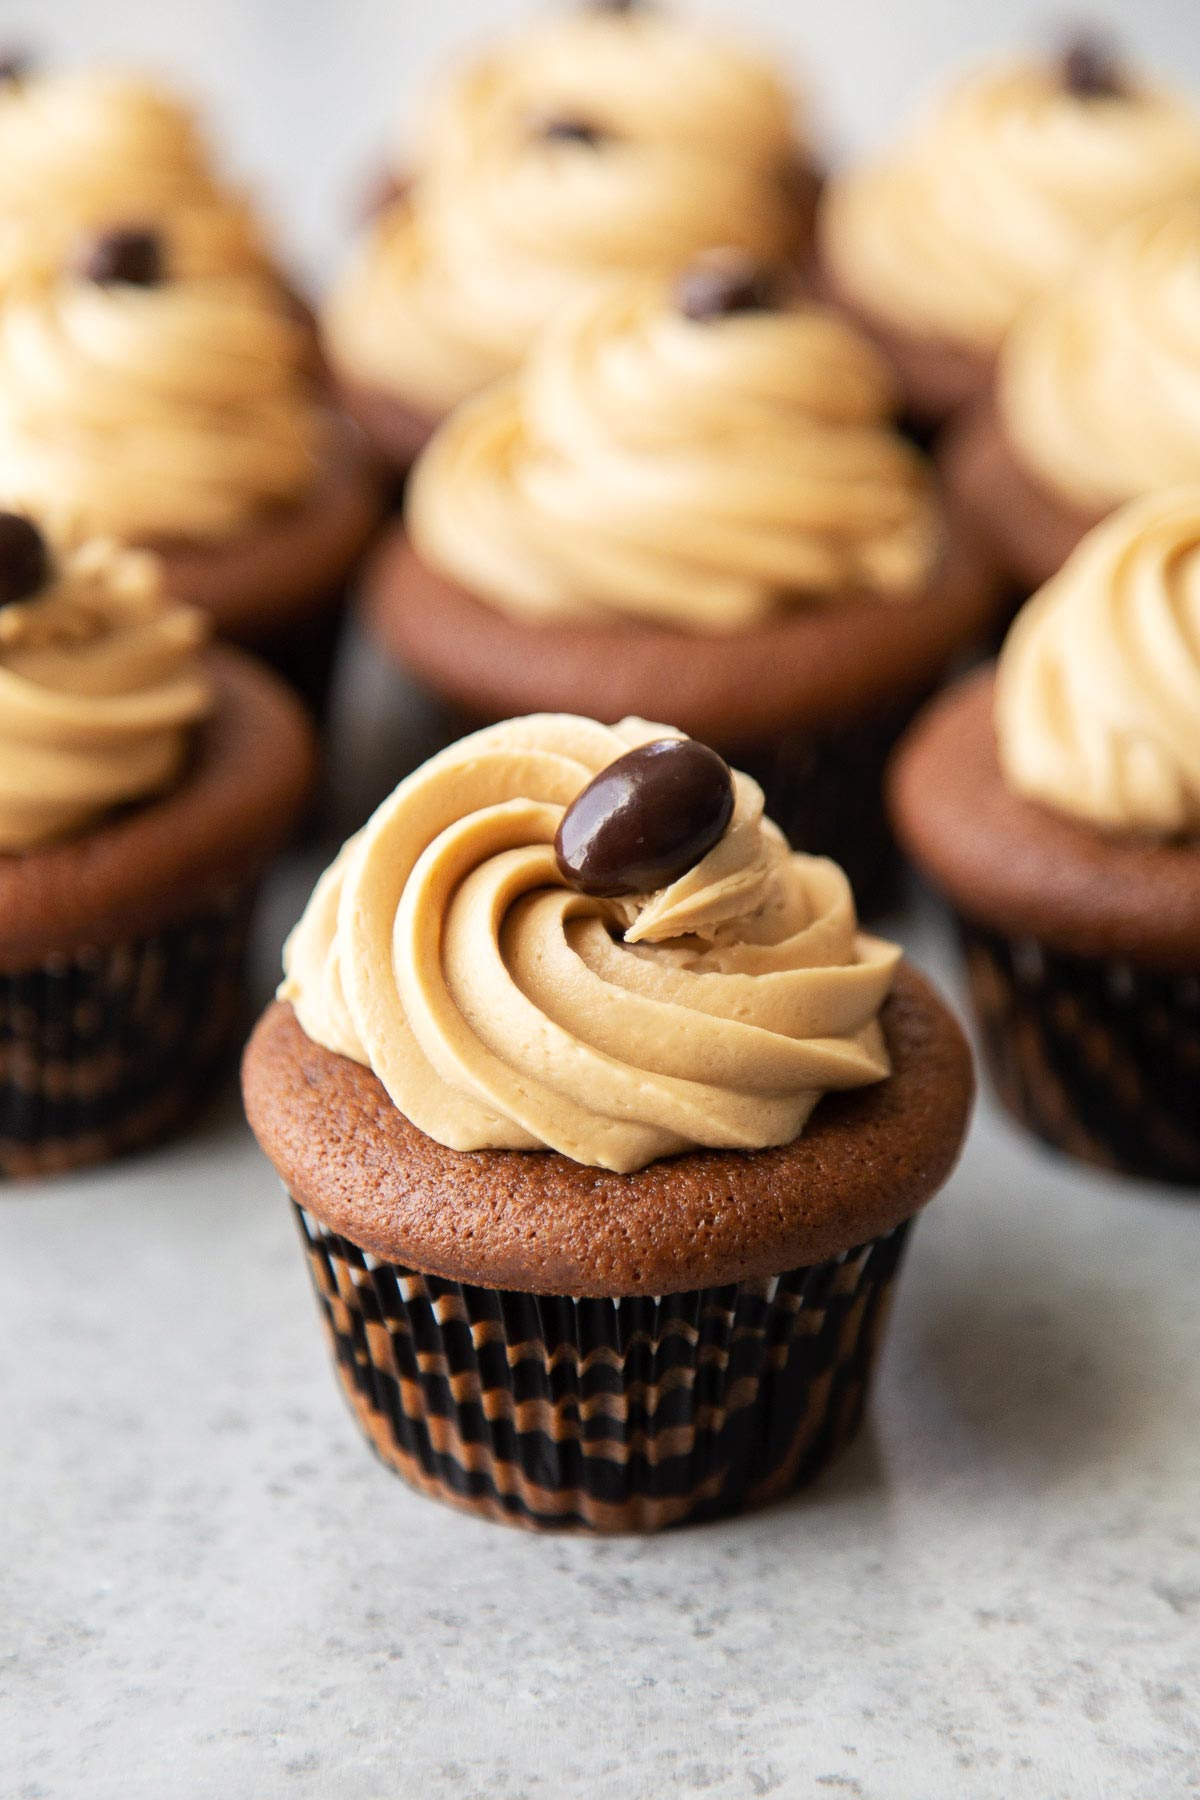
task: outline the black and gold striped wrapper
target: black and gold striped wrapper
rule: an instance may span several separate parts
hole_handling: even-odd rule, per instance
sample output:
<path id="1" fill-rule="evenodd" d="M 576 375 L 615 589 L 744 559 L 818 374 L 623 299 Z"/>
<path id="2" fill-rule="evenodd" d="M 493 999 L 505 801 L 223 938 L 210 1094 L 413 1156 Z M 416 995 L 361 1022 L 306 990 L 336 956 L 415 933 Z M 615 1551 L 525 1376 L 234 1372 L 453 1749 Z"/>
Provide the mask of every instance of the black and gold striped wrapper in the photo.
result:
<path id="1" fill-rule="evenodd" d="M 909 1225 L 825 1263 L 780 1276 L 657 1298 L 569 1299 L 482 1288 L 424 1275 L 373 1257 L 294 1205 L 342 1389 L 378 1457 L 417 1490 L 485 1518 L 529 1528 L 603 1532 L 648 1531 L 710 1519 L 765 1505 L 813 1478 L 853 1435 L 861 1418 Z"/>
<path id="2" fill-rule="evenodd" d="M 101 1161 L 168 1136 L 209 1097 L 211 1079 L 240 1037 L 244 954 L 255 892 L 245 888 L 213 902 L 201 913 L 149 936 L 47 959 L 40 967 L 0 973 L 0 1175 L 21 1178 Z"/>
<path id="3" fill-rule="evenodd" d="M 1200 1186 L 1200 973 L 1158 972 L 1124 961 L 1066 955 L 1032 938 L 1008 938 L 960 918 L 959 927 L 985 1060 L 1002 1103 L 1021 1124 L 1052 1146 L 1079 1159 L 1128 1174 L 1175 1183 Z"/>

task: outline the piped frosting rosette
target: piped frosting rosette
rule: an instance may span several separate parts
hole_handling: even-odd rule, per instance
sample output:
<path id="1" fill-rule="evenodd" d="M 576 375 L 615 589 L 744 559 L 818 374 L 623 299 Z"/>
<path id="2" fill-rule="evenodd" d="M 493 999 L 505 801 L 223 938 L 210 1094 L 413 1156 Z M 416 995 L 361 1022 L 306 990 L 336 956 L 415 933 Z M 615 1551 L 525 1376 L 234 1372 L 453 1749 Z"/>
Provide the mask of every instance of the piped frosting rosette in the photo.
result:
<path id="1" fill-rule="evenodd" d="M 1002 353 L 998 393 L 1005 431 L 1024 464 L 1058 494 L 1083 510 L 1099 512 L 1159 487 L 1200 479 L 1200 197 L 1155 209 L 1128 224 L 1080 264 L 1068 281 L 1030 308 L 1015 327 Z"/>
<path id="2" fill-rule="evenodd" d="M 418 168 L 473 167 L 500 142 L 540 120 L 560 118 L 588 120 L 617 136 L 643 143 L 658 141 L 725 156 L 778 173 L 798 156 L 792 96 L 771 63 L 722 35 L 656 7 L 607 8 L 597 5 L 551 14 L 508 41 L 470 61 L 436 86 L 416 151 Z M 398 156 L 401 169 L 413 166 L 407 145 Z"/>
<path id="3" fill-rule="evenodd" d="M 66 280 L 9 304 L 0 315 L 0 501 L 35 512 L 69 511 L 81 530 L 138 542 L 218 539 L 234 535 L 272 507 L 299 501 L 315 484 L 324 444 L 324 426 L 307 378 L 307 335 L 268 284 L 248 279 L 141 286 Z"/>
<path id="4" fill-rule="evenodd" d="M 265 271 L 270 261 L 259 225 L 244 196 L 216 180 L 207 149 L 188 110 L 175 98 L 140 78 L 103 71 L 35 78 L 10 84 L 0 99 L 0 297 L 55 277 L 89 233 L 120 224 L 163 228 L 171 274 L 187 278 Z"/>
<path id="5" fill-rule="evenodd" d="M 399 1110 L 428 1136 L 456 1150 L 552 1148 L 578 1162 L 625 1172 L 695 1146 L 758 1148 L 793 1140 L 824 1093 L 875 1083 L 890 1069 L 879 1018 L 899 957 L 897 949 L 858 932 L 849 883 L 834 863 L 790 852 L 778 830 L 763 818 L 761 790 L 745 776 L 735 775 L 735 809 L 725 834 L 694 867 L 658 893 L 599 900 L 565 884 L 553 844 L 565 810 L 597 773 L 634 746 L 678 734 L 635 719 L 611 729 L 568 715 L 538 715 L 487 728 L 437 756 L 403 783 L 322 877 L 285 950 L 284 997 L 310 1039 L 371 1068 Z"/>
<path id="6" fill-rule="evenodd" d="M 721 138 L 713 143 L 597 123 L 591 138 L 544 130 L 538 118 L 524 118 L 475 159 L 451 156 L 431 162 L 406 196 L 373 224 L 332 295 L 323 318 L 328 346 L 339 372 L 351 381 L 399 395 L 408 403 L 437 417 L 494 378 L 516 368 L 545 323 L 616 273 L 670 270 L 714 243 L 733 245 L 764 258 L 783 258 L 796 249 L 796 218 L 784 171 L 731 151 Z"/>
<path id="7" fill-rule="evenodd" d="M 1025 606 L 1009 634 L 999 664 L 995 708 L 999 757 L 1006 780 L 1016 792 L 1105 829 L 1177 835 L 1200 831 L 1200 481 L 1130 504 L 1091 532 L 1058 575 Z"/>
<path id="8" fill-rule="evenodd" d="M 193 729 L 209 713 L 213 699 L 200 654 L 208 632 L 202 615 L 163 596 L 158 560 L 96 539 L 58 557 L 35 593 L 0 608 L 0 854 L 18 853 L 74 834 L 119 806 L 148 798 L 168 788 L 181 773 Z"/>
<path id="9" fill-rule="evenodd" d="M 824 252 L 837 281 L 880 317 L 919 336 L 948 339 L 986 353 L 993 351 L 1023 306 L 1064 276 L 1085 249 L 1127 218 L 1167 198 L 1200 193 L 1200 114 L 1182 99 L 1140 83 L 1110 98 L 1073 94 L 1053 64 L 1013 63 L 985 69 L 960 85 L 917 132 L 890 157 L 836 182 L 827 198 L 820 231 Z"/>
<path id="10" fill-rule="evenodd" d="M 720 318 L 688 318 L 669 282 L 647 277 L 621 283 L 576 309 L 548 332 L 519 375 L 497 385 L 442 424 L 419 463 L 410 488 L 407 522 L 423 559 L 501 609 L 534 621 L 630 616 L 714 631 L 743 628 L 798 600 L 834 603 L 851 591 L 899 601 L 913 594 L 934 560 L 939 530 L 934 492 L 923 460 L 890 424 L 891 384 L 877 353 L 847 324 L 824 310 L 784 303 Z"/>

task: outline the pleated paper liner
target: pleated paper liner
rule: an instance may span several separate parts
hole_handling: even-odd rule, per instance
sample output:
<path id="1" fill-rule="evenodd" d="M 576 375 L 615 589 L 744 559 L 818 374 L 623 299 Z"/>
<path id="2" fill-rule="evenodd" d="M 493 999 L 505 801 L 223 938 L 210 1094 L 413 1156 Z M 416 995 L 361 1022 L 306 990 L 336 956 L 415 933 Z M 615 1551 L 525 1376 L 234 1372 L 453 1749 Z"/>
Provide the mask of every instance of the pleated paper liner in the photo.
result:
<path id="1" fill-rule="evenodd" d="M 104 1160 L 169 1135 L 207 1098 L 207 1083 L 240 1034 L 244 953 L 254 896 L 253 889 L 230 893 L 198 914 L 150 936 L 49 959 L 40 967 L 0 974 L 0 1175 L 21 1178 Z"/>
<path id="2" fill-rule="evenodd" d="M 1126 961 L 1090 959 L 1064 954 L 1030 938 L 1010 939 L 965 920 L 958 921 L 986 1063 L 1001 1100 L 1016 1119 L 1043 1140 L 1076 1158 L 1129 1174 L 1167 1182 L 1200 1185 L 1200 972 L 1179 974 L 1140 968 Z"/>
<path id="3" fill-rule="evenodd" d="M 418 1491 L 477 1515 L 532 1529 L 646 1532 L 764 1506 L 813 1478 L 853 1435 L 861 1419 L 909 1224 L 828 1262 L 780 1276 L 657 1298 L 571 1299 L 486 1289 L 424 1275 L 373 1257 L 294 1205 L 338 1374 L 353 1413 L 379 1457 Z"/>

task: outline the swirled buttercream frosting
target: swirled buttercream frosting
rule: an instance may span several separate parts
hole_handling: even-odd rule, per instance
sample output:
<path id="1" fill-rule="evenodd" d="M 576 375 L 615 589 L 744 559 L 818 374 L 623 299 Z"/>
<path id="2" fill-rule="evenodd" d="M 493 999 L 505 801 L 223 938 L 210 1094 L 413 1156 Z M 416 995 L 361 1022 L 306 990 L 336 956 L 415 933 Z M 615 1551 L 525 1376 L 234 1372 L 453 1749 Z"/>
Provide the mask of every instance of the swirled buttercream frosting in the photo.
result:
<path id="1" fill-rule="evenodd" d="M 1032 306 L 1017 323 L 1001 354 L 998 395 L 1005 434 L 1023 464 L 1048 488 L 1082 510 L 1098 513 L 1153 489 L 1200 479 L 1200 202 L 1199 198 L 1154 209 L 1123 227 L 1101 248 L 1084 259 L 1066 282 Z"/>
<path id="2" fill-rule="evenodd" d="M 764 815 L 761 789 L 736 774 L 734 813 L 723 837 L 694 867 L 662 891 L 614 900 L 588 897 L 564 883 L 553 842 L 565 810 L 595 775 L 635 745 L 677 734 L 636 719 L 611 728 L 566 715 L 539 715 L 489 728 L 444 751 L 403 783 L 322 877 L 285 950 L 286 978 L 280 990 L 311 1040 L 370 1067 L 400 1111 L 427 1135 L 454 1150 L 550 1148 L 578 1162 L 625 1172 L 698 1145 L 752 1150 L 793 1140 L 824 1093 L 876 1083 L 890 1070 L 878 1016 L 900 955 L 896 949 L 858 932 L 849 883 L 834 863 L 794 853 Z"/>
<path id="3" fill-rule="evenodd" d="M 912 595 L 934 558 L 938 527 L 932 487 L 923 461 L 890 425 L 891 388 L 877 353 L 846 323 L 824 310 L 784 304 L 701 320 L 686 316 L 675 288 L 655 277 L 617 284 L 549 330 L 519 375 L 497 384 L 442 424 L 418 465 L 410 491 L 407 521 L 422 558 L 490 603 L 529 620 L 581 620 L 626 614 L 714 632 L 747 626 L 796 601 L 832 602 L 852 591 L 898 600 Z"/>
<path id="4" fill-rule="evenodd" d="M 0 853 L 18 853 L 73 835 L 102 819 L 111 809 L 155 796 L 172 786 L 184 766 L 193 729 L 211 709 L 211 692 L 199 656 L 208 631 L 201 613 L 164 598 L 157 558 L 94 539 L 58 556 L 43 587 L 28 597 L 0 608 Z"/>
<path id="5" fill-rule="evenodd" d="M 0 297 L 54 277 L 70 260 L 81 238 L 108 226 L 131 224 L 162 229 L 171 273 L 187 278 L 265 270 L 270 259 L 258 224 L 245 196 L 219 182 L 192 116 L 177 99 L 138 77 L 93 72 L 50 76 L 11 84 L 0 98 Z"/>
<path id="6" fill-rule="evenodd" d="M 1091 532 L 1061 570 L 1022 610 L 1003 647 L 996 686 L 995 719 L 1001 771 L 1012 790 L 1063 813 L 1109 830 L 1170 835 L 1193 834 L 1200 830 L 1200 481 L 1128 504 Z"/>
<path id="7" fill-rule="evenodd" d="M 324 318 L 329 351 L 339 371 L 354 383 L 383 389 L 435 417 L 519 363 L 545 322 L 614 273 L 671 269 L 712 244 L 730 244 L 765 257 L 783 257 L 796 247 L 795 162 L 785 93 L 767 67 L 648 11 L 643 17 L 588 14 L 553 24 L 527 43 L 470 69 L 436 115 L 410 194 L 372 226 L 331 297 Z"/>
<path id="8" fill-rule="evenodd" d="M 656 141 L 684 145 L 778 171 L 798 155 L 792 98 L 772 63 L 720 34 L 658 8 L 610 9 L 581 7 L 548 15 L 508 41 L 477 56 L 436 83 L 414 153 L 406 144 L 398 152 L 399 167 L 475 166 L 495 144 L 539 119 L 584 119 L 617 136 L 643 143 Z"/>
<path id="9" fill-rule="evenodd" d="M 306 330 L 284 310 L 271 286 L 248 278 L 142 287 L 68 280 L 10 303 L 0 314 L 0 499 L 29 511 L 69 511 L 81 530 L 137 542 L 220 540 L 248 528 L 269 509 L 301 501 L 316 481 L 323 446 L 324 424 L 309 389 Z"/>
<path id="10" fill-rule="evenodd" d="M 890 157 L 836 182 L 827 198 L 820 233 L 824 255 L 839 285 L 879 318 L 921 337 L 941 338 L 990 354 L 1024 305 L 1064 276 L 1085 249 L 1123 221 L 1161 200 L 1200 192 L 1200 112 L 1173 95 L 1139 83 L 1111 98 L 1073 94 L 1053 65 L 1015 63 L 982 70 L 955 89 L 924 125 Z"/>

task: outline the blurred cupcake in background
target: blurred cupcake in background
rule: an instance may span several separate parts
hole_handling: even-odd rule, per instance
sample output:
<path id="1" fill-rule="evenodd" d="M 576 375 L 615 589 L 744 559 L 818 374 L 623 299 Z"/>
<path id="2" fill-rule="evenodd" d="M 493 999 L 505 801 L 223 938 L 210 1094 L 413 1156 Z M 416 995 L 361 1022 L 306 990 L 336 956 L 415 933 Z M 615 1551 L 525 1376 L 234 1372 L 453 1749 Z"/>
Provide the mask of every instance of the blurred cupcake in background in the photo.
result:
<path id="1" fill-rule="evenodd" d="M 1130 503 L 1094 529 L 1017 617 L 998 662 L 937 700 L 900 748 L 892 776 L 893 811 L 900 840 L 958 916 L 982 1043 L 1001 1100 L 1026 1127 L 1069 1154 L 1134 1174 L 1200 1185 L 1200 563 L 1200 481 Z"/>
<path id="2" fill-rule="evenodd" d="M 1054 61 L 1010 61 L 988 66 L 961 82 L 894 152 L 829 184 L 817 230 L 823 284 L 875 335 L 899 374 L 909 412 L 919 424 L 936 424 L 987 388 L 1000 342 L 1023 308 L 1065 276 L 1085 250 L 1124 220 L 1167 198 L 1200 193 L 1200 110 L 1127 66 L 1099 43 L 1079 42 Z"/>
<path id="3" fill-rule="evenodd" d="M 100 70 L 43 73 L 15 64 L 0 86 L 0 301 L 22 287 L 53 280 L 72 261 L 81 244 L 101 230 L 132 225 L 159 230 L 170 255 L 169 275 L 185 279 L 278 272 L 279 264 L 248 198 L 220 176 L 191 110 L 176 95 L 140 75 Z"/>
<path id="4" fill-rule="evenodd" d="M 243 950 L 257 881 L 297 821 L 311 783 L 314 745 L 303 710 L 277 678 L 238 652 L 206 649 L 206 617 L 166 594 L 158 560 L 97 539 L 63 550 L 28 516 L 0 513 L 0 1044 L 0 1175 L 23 1176 L 100 1160 L 166 1135 L 202 1104 L 239 1031 Z"/>
<path id="5" fill-rule="evenodd" d="M 988 629 L 995 593 L 972 538 L 945 508 L 931 467 L 892 425 L 893 386 L 880 354 L 843 318 L 797 299 L 790 279 L 728 251 L 703 258 L 678 278 L 629 277 L 568 312 L 545 335 L 523 369 L 460 409 L 436 433 L 412 475 L 404 529 L 396 527 L 369 571 L 364 592 L 369 630 L 390 657 L 448 708 L 447 733 L 525 711 L 549 709 L 601 718 L 669 716 L 760 781 L 771 813 L 797 845 L 837 857 L 864 903 L 874 899 L 891 860 L 879 789 L 882 766 L 895 737 L 953 657 Z"/>
<path id="6" fill-rule="evenodd" d="M 289 677 L 318 709 L 325 692 L 349 576 L 378 519 L 379 493 L 358 433 L 330 412 L 310 377 L 307 333 L 270 282 L 251 277 L 192 281 L 172 279 L 169 233 L 131 228 L 100 234 L 59 281 L 13 299 L 0 313 L 0 502 L 69 515 L 79 533 L 107 535 L 161 552 L 171 593 L 206 610 L 220 635 L 257 651 Z"/>
<path id="7" fill-rule="evenodd" d="M 1014 327 L 1001 353 L 995 395 L 973 407 L 954 428 L 942 459 L 947 481 L 985 533 L 1010 577 L 1026 594 L 1054 574 L 1091 526 L 1125 501 L 1175 483 L 1200 480 L 1200 197 L 1155 208 L 1130 222 L 1084 259 L 1062 285 L 1031 306 Z"/>
<path id="8" fill-rule="evenodd" d="M 709 30 L 640 5 L 591 5 L 555 15 L 463 68 L 436 96 L 420 148 L 401 165 L 402 196 L 373 222 L 327 302 L 324 318 L 327 357 L 372 442 L 401 471 L 445 412 L 518 364 L 547 320 L 610 274 L 673 268 L 712 243 L 729 243 L 768 259 L 799 253 L 809 240 L 818 177 L 810 149 L 795 135 L 792 98 L 773 66 Z"/>
<path id="9" fill-rule="evenodd" d="M 760 1507 L 814 1478 L 859 1425 L 909 1227 L 951 1171 L 973 1099 L 970 1056 L 955 1020 L 895 947 L 859 932 L 850 884 L 834 863 L 790 851 L 754 782 L 666 726 L 544 715 L 500 723 L 442 753 L 398 787 L 322 877 L 285 951 L 286 980 L 245 1053 L 242 1084 L 251 1125 L 291 1195 L 341 1385 L 378 1456 L 421 1491 L 484 1517 L 537 1529 L 652 1530 Z"/>

